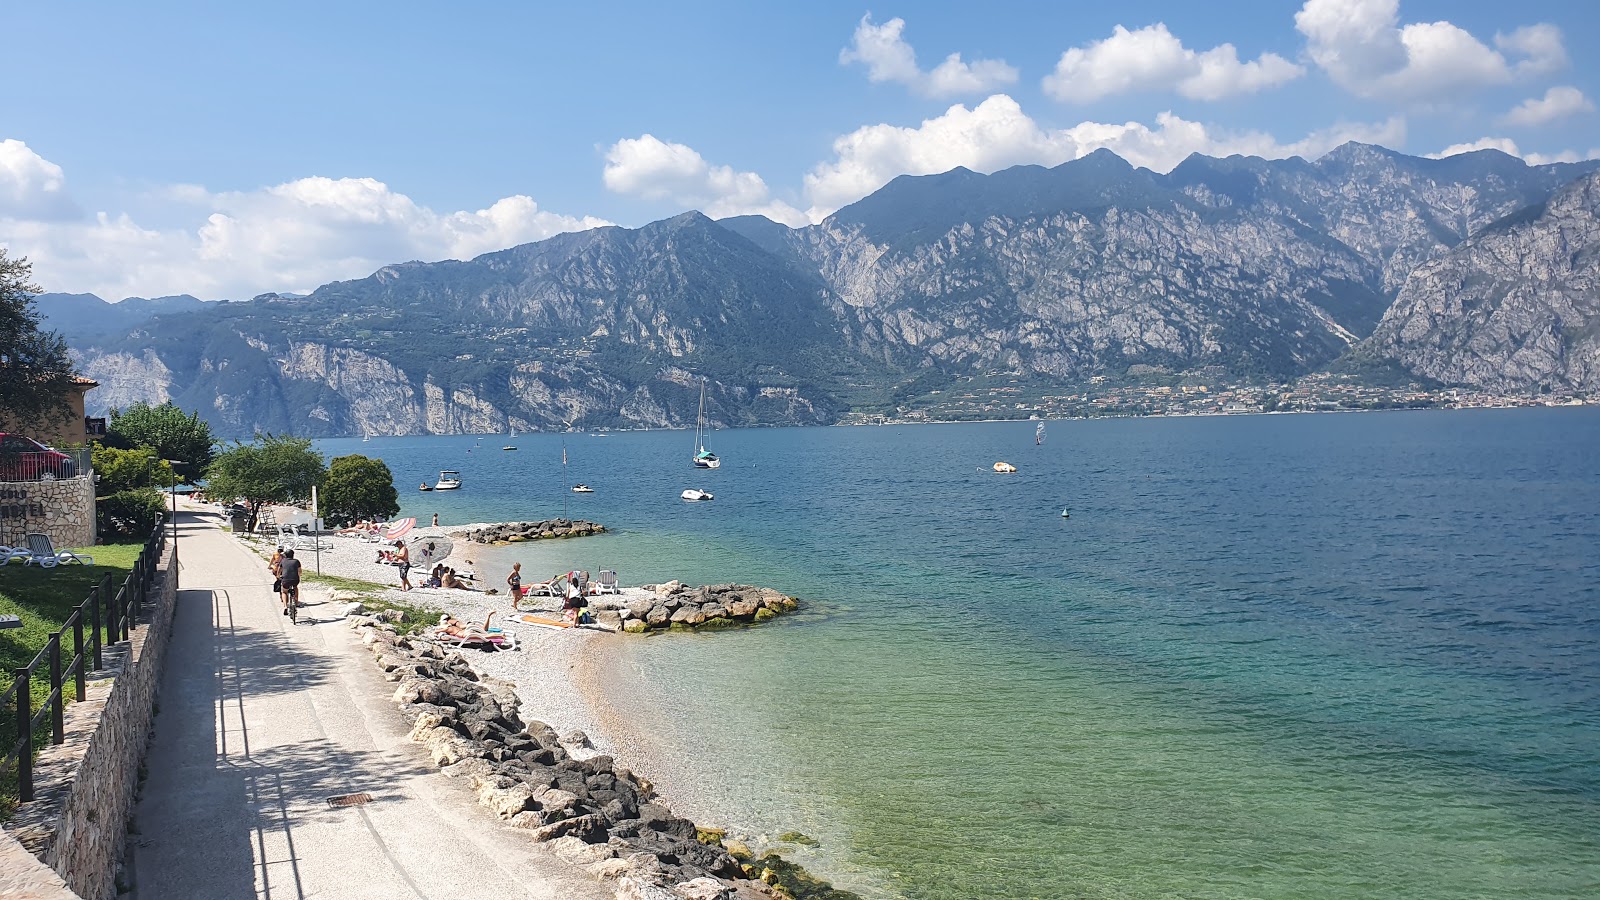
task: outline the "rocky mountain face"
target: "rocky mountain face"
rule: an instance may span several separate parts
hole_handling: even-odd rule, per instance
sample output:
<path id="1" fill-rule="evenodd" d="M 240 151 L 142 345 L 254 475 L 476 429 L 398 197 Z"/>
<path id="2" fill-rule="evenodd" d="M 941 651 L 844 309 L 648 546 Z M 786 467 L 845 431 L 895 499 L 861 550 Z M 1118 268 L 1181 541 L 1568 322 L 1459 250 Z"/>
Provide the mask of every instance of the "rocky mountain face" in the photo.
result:
<path id="1" fill-rule="evenodd" d="M 1023 166 L 984 176 L 960 168 L 941 175 L 900 178 L 814 227 L 791 229 L 756 216 L 713 222 L 694 212 L 636 229 L 602 228 L 459 261 L 401 264 L 300 297 L 262 296 L 248 302 L 153 308 L 112 334 L 68 334 L 85 372 L 103 383 L 90 400 L 105 406 L 168 398 L 203 413 L 220 433 L 383 434 L 692 425 L 703 378 L 711 421 L 727 425 L 827 423 L 851 409 L 884 411 L 951 376 L 999 372 L 1061 384 L 1146 366 L 1176 371 L 1219 365 L 1237 373 L 1289 377 L 1325 366 L 1370 336 L 1411 274 L 1505 229 L 1496 222 L 1547 202 L 1560 187 L 1596 169 L 1596 163 L 1532 167 L 1493 150 L 1433 161 L 1351 143 L 1316 161 L 1192 157 L 1165 176 L 1137 169 L 1105 150 L 1052 169 Z"/>
<path id="2" fill-rule="evenodd" d="M 1600 393 L 1600 174 L 1591 174 L 1563 188 L 1546 202 L 1489 227 L 1437 259 L 1425 262 L 1414 271 L 1363 350 L 1397 361 L 1411 371 L 1445 383 L 1470 385 L 1501 393 L 1524 394 L 1557 391 L 1590 394 Z"/>

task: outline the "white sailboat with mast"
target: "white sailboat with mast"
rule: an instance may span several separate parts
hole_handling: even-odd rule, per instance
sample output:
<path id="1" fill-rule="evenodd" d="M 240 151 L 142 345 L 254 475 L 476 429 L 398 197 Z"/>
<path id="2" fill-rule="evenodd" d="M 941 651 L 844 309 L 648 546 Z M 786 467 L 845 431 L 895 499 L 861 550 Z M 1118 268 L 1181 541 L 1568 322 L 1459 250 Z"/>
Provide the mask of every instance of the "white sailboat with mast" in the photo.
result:
<path id="1" fill-rule="evenodd" d="M 702 430 L 704 426 L 705 388 L 705 381 L 703 377 L 697 420 L 695 438 L 695 452 L 692 458 L 693 465 L 697 468 L 715 469 L 720 467 L 720 459 L 704 447 L 702 436 Z"/>

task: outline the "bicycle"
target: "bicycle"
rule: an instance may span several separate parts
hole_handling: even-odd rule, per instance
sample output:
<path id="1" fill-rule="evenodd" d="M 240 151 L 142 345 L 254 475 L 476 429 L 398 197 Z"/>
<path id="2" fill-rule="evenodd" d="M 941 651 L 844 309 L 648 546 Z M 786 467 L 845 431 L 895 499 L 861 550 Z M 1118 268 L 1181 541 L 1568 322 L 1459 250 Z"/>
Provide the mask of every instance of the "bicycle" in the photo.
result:
<path id="1" fill-rule="evenodd" d="M 283 593 L 286 597 L 285 604 L 291 624 L 297 624 L 297 613 L 299 605 L 298 594 L 298 583 L 284 586 Z"/>

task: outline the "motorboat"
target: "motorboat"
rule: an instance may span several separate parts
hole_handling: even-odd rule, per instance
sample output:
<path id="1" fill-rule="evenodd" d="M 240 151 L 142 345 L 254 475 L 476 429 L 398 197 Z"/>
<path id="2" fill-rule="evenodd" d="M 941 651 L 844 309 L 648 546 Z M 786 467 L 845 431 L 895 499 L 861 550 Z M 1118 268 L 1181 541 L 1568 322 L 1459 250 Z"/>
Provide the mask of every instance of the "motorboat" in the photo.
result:
<path id="1" fill-rule="evenodd" d="M 571 490 L 576 493 L 594 493 L 593 489 L 585 484 L 580 483 L 574 486 Z"/>
<path id="2" fill-rule="evenodd" d="M 419 485 L 419 491 L 426 492 L 430 492 L 434 490 L 434 487 L 424 482 Z"/>
<path id="3" fill-rule="evenodd" d="M 519 449 L 515 446 L 511 445 L 507 445 L 502 447 L 502 451 L 515 451 Z"/>
<path id="4" fill-rule="evenodd" d="M 705 386 L 705 380 L 703 379 L 697 419 L 695 439 L 695 452 L 692 458 L 692 463 L 696 468 L 715 469 L 720 467 L 720 460 L 716 455 L 705 448 L 702 439 L 702 430 L 704 426 Z"/>
<path id="5" fill-rule="evenodd" d="M 682 499 L 686 501 L 709 501 L 714 499 L 714 495 L 709 492 L 698 489 L 685 489 L 681 495 Z"/>
<path id="6" fill-rule="evenodd" d="M 434 486 L 434 490 L 442 491 L 459 489 L 462 485 L 458 471 L 446 470 L 441 470 L 439 479 Z"/>
<path id="7" fill-rule="evenodd" d="M 1015 473 L 1019 470 L 1015 466 L 1007 462 L 1002 461 L 998 461 L 993 464 L 993 471 L 997 473 Z"/>

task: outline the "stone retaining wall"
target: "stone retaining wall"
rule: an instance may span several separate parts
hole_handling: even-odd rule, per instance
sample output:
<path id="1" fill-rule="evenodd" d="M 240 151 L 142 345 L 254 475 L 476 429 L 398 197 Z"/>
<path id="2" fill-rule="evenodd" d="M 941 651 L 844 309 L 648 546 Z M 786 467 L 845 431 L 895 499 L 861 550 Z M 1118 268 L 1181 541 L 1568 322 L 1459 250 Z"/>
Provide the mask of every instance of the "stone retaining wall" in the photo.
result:
<path id="1" fill-rule="evenodd" d="M 164 663 L 176 601 L 176 566 L 170 542 L 163 553 L 151 594 L 146 599 L 142 624 L 133 630 L 130 642 L 108 648 L 105 677 L 92 682 L 85 702 L 69 704 L 66 713 L 67 742 L 59 746 L 47 746 L 35 759 L 35 801 L 21 805 L 6 829 L 29 851 L 60 875 L 74 893 L 48 896 L 111 900 L 117 896 L 116 874 L 124 855 L 127 822 L 131 816 L 139 774 L 150 733 L 155 697 Z"/>
<path id="2" fill-rule="evenodd" d="M 12 546 L 23 545 L 27 533 L 43 533 L 49 535 L 56 548 L 93 546 L 96 540 L 94 487 L 92 476 L 84 475 L 65 479 L 22 482 L 0 482 L 0 542 L 16 542 Z"/>

